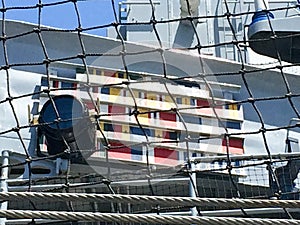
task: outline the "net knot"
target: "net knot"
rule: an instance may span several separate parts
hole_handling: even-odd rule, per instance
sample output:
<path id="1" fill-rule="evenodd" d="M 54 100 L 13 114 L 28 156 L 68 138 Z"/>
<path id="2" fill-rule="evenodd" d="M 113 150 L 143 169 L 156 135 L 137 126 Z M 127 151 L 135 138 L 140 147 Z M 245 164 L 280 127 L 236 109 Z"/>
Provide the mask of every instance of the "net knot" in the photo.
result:
<path id="1" fill-rule="evenodd" d="M 6 98 L 6 101 L 11 102 L 13 99 L 14 98 L 10 96 Z"/>
<path id="2" fill-rule="evenodd" d="M 290 98 L 292 97 L 292 93 L 290 92 L 286 94 L 285 97 Z"/>
<path id="3" fill-rule="evenodd" d="M 33 28 L 34 33 L 41 33 L 41 29 L 38 27 L 34 27 L 36 28 Z"/>
<path id="4" fill-rule="evenodd" d="M 271 36 L 270 38 L 271 40 L 275 40 L 279 37 L 275 34 Z"/>
<path id="5" fill-rule="evenodd" d="M 35 5 L 37 6 L 35 7 L 39 8 L 43 8 L 44 5 L 41 3 L 39 3 Z"/>
<path id="6" fill-rule="evenodd" d="M 83 31 L 83 28 L 82 27 L 78 27 L 77 26 L 76 31 L 81 32 Z"/>
<path id="7" fill-rule="evenodd" d="M 11 131 L 15 132 L 19 132 L 20 131 L 20 127 L 15 127 L 11 129 L 13 130 Z"/>
<path id="8" fill-rule="evenodd" d="M 248 98 L 248 102 L 250 103 L 254 103 L 255 101 L 255 99 L 251 97 L 252 98 Z"/>
<path id="9" fill-rule="evenodd" d="M 157 24 L 157 20 L 156 19 L 152 19 L 151 21 L 150 19 L 150 24 L 151 22 L 154 26 L 155 25 Z"/>
<path id="10" fill-rule="evenodd" d="M 119 24 L 117 22 L 113 22 L 112 21 L 111 26 L 116 27 L 118 27 Z"/>
<path id="11" fill-rule="evenodd" d="M 43 62 L 43 64 L 47 64 L 46 65 L 50 64 L 51 60 L 50 62 L 50 59 L 44 59 Z"/>
<path id="12" fill-rule="evenodd" d="M 1 70 L 6 70 L 10 69 L 10 66 L 9 65 L 5 65 L 1 67 Z"/>
<path id="13" fill-rule="evenodd" d="M 86 55 L 84 54 L 78 54 L 77 57 L 81 59 L 87 58 L 86 57 Z"/>
<path id="14" fill-rule="evenodd" d="M 224 13 L 224 16 L 228 18 L 232 16 L 233 15 L 229 12 L 225 12 L 227 13 Z"/>
<path id="15" fill-rule="evenodd" d="M 49 94 L 51 90 L 49 89 L 44 89 L 43 92 L 47 94 Z"/>
<path id="16" fill-rule="evenodd" d="M 263 133 L 267 133 L 265 132 L 267 131 L 265 127 L 261 127 L 259 130 L 259 132 Z"/>
<path id="17" fill-rule="evenodd" d="M 0 41 L 5 41 L 7 39 L 6 35 L 2 35 L 4 36 L 0 36 Z"/>

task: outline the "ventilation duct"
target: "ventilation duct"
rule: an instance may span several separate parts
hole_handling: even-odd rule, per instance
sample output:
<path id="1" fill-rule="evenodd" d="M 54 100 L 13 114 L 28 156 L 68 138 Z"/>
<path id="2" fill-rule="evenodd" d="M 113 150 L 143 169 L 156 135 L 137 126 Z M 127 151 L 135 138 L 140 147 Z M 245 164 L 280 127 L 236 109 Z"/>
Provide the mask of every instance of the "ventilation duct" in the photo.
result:
<path id="1" fill-rule="evenodd" d="M 180 0 L 181 10 L 181 16 L 182 18 L 186 18 L 188 16 L 197 17 L 199 13 L 199 10 L 200 0 Z"/>

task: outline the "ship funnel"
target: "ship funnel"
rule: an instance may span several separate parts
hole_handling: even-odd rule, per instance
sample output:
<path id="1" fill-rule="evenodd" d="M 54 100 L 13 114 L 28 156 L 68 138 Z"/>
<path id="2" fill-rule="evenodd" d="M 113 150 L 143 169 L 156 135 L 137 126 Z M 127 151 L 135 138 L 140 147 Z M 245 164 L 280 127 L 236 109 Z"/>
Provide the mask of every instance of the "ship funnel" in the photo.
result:
<path id="1" fill-rule="evenodd" d="M 82 152 L 89 152 L 86 150 L 91 150 L 95 148 L 95 128 L 89 116 L 87 108 L 81 101 L 70 95 L 61 95 L 52 97 L 53 101 L 49 100 L 44 104 L 39 117 L 39 125 L 38 131 L 39 135 L 44 135 L 47 143 L 47 150 L 49 155 L 56 155 L 65 152 L 65 150 L 70 150 L 72 161 L 76 162 L 82 160 Z"/>

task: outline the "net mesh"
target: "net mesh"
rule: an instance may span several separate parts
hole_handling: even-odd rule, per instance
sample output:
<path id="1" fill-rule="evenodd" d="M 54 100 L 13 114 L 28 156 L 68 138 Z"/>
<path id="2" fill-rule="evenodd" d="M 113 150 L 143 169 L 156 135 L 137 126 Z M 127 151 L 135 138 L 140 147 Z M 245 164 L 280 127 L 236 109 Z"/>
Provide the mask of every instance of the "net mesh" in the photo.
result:
<path id="1" fill-rule="evenodd" d="M 97 1 L 37 1 L 32 4 L 2 0 L 1 13 L 1 57 L 2 95 L 0 100 L 3 117 L 0 133 L 2 143 L 6 145 L 2 147 L 2 186 L 4 191 L 20 192 L 90 193 L 162 196 L 188 196 L 204 198 L 277 199 L 299 200 L 299 155 L 297 151 L 297 140 L 290 137 L 297 132 L 299 115 L 297 99 L 299 95 L 296 81 L 297 63 L 283 62 L 277 41 L 289 37 L 297 37 L 297 33 L 279 37 L 274 30 L 271 13 L 297 12 L 299 5 L 293 1 L 282 7 L 276 6 L 262 12 L 269 26 L 270 36 L 250 41 L 246 34 L 247 26 L 241 28 L 243 18 L 254 16 L 255 10 L 242 11 L 239 3 L 223 0 L 220 4 L 218 13 L 204 16 L 193 11 L 192 6 L 197 1 L 183 1 L 181 17 L 169 19 L 157 18 L 157 1 L 143 1 L 147 6 L 149 18 L 128 21 L 122 4 L 113 0 L 105 2 L 107 9 L 111 14 L 112 21 L 104 24 L 99 17 L 92 26 L 87 21 L 86 4 L 92 2 L 95 8 L 104 4 Z M 11 210 L 59 210 L 73 212 L 86 212 L 146 214 L 190 215 L 190 206 L 171 205 L 167 207 L 151 203 L 147 204 L 82 202 L 78 201 L 62 201 L 52 202 L 24 199 L 24 201 L 12 200 L 5 206 Z M 270 64 L 248 66 L 246 54 L 250 44 L 260 41 L 271 42 L 276 56 Z M 179 24 L 194 36 L 194 43 L 186 47 L 179 36 L 174 37 L 176 42 L 172 47 L 164 43 L 165 24 Z M 124 34 L 124 29 L 135 29 L 149 27 L 155 40 L 155 46 L 136 45 L 125 41 L 130 38 Z M 202 19 L 220 24 L 225 34 L 224 39 L 210 43 L 200 37 Z M 74 25 L 57 29 L 44 26 L 50 13 L 54 17 L 60 9 L 68 9 Z M 96 34 L 113 28 L 118 40 L 114 45 L 106 47 L 106 42 L 95 42 L 96 37 L 84 33 Z M 283 218 L 294 219 L 299 217 L 296 210 L 291 212 L 282 207 L 275 213 L 254 213 L 254 217 Z M 35 25 L 19 25 L 6 19 L 23 14 L 36 14 Z M 197 72 L 184 72 L 179 65 L 171 62 L 177 53 L 182 59 L 197 64 Z M 209 54 L 216 51 L 237 62 L 233 70 L 225 67 L 233 62 L 225 61 L 212 63 Z M 252 147 L 260 154 L 244 155 L 243 143 L 247 141 L 259 140 L 260 145 Z M 198 215 L 218 216 L 217 207 L 208 206 L 195 209 Z M 77 109 L 73 99 L 71 105 L 72 111 L 68 113 L 68 101 L 58 97 L 71 95 L 81 100 Z M 235 99 L 227 99 L 223 90 L 234 90 L 238 96 L 240 88 L 243 96 Z M 70 124 L 77 127 L 72 130 L 76 137 L 76 143 L 70 140 L 70 130 L 66 130 Z M 256 120 L 256 125 L 248 128 L 244 117 Z M 278 104 L 286 106 L 288 112 L 276 112 Z M 252 214 L 240 208 L 241 216 L 252 218 Z M 67 218 L 61 223 L 59 218 L 56 224 L 76 224 Z M 280 136 L 281 144 L 269 137 L 275 134 Z M 265 121 L 270 122 L 270 117 L 276 121 L 277 126 L 269 126 Z M 265 87 L 266 93 L 257 91 L 255 85 Z M 273 116 L 267 115 L 269 107 L 275 107 Z M 281 86 L 271 85 L 272 79 L 276 80 Z M 277 114 L 285 114 L 283 119 L 279 121 Z M 231 80 L 237 80 L 240 85 L 231 84 Z M 69 51 L 58 51 L 65 46 Z M 41 217 L 35 217 L 31 222 L 38 221 Z M 39 223 L 51 224 L 42 219 Z M 155 57 L 155 63 L 147 58 Z M 81 141 L 82 133 L 88 133 Z M 25 87 L 36 82 L 36 86 Z M 82 225 L 89 222 L 77 222 Z"/>

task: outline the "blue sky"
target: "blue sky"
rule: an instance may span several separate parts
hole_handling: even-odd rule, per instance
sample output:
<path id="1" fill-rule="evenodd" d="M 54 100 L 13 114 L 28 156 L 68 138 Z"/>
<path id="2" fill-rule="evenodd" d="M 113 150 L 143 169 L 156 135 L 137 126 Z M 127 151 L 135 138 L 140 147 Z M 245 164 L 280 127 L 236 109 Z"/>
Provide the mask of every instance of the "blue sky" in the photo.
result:
<path id="1" fill-rule="evenodd" d="M 111 4 L 111 0 L 91 0 L 81 1 L 79 0 L 77 4 L 80 11 L 81 21 L 83 27 L 89 27 L 93 26 L 106 24 L 114 22 L 113 10 Z M 68 3 L 61 5 L 44 7 L 42 11 L 42 24 L 49 26 L 61 28 L 72 29 L 77 28 L 77 19 L 74 8 L 73 3 Z M 37 23 L 38 13 L 37 9 L 24 9 L 20 10 L 8 10 L 6 13 L 6 19 L 20 20 L 29 22 L 33 23 Z M 32 6 L 36 5 L 40 1 L 36 0 L 5 0 L 5 7 L 18 6 Z M 97 30 L 89 31 L 88 33 L 104 36 L 106 36 L 106 29 Z M 62 0 L 42 0 L 42 3 L 49 3 L 58 2 Z M 122 0 L 115 0 L 116 8 L 118 11 L 118 2 Z"/>

